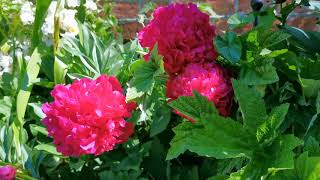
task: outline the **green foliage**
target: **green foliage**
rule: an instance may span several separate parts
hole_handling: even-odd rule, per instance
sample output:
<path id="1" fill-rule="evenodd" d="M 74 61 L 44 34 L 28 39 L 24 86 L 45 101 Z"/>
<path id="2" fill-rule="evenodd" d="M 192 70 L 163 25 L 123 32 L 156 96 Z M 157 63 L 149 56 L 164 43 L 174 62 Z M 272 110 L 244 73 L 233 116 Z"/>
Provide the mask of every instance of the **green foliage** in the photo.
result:
<path id="1" fill-rule="evenodd" d="M 236 34 L 237 33 L 229 32 L 222 36 L 219 36 L 215 38 L 214 43 L 217 50 L 220 54 L 232 63 L 236 63 L 240 60 L 241 56 L 242 48 L 241 40 L 239 38 Z"/>
<path id="2" fill-rule="evenodd" d="M 271 113 L 267 115 L 264 103 L 261 96 L 254 89 L 250 88 L 238 81 L 234 80 L 233 84 L 236 97 L 239 103 L 241 112 L 243 116 L 243 125 L 229 118 L 224 118 L 216 114 L 214 110 L 213 104 L 200 95 L 195 92 L 194 97 L 181 97 L 177 100 L 169 104 L 181 113 L 199 121 L 194 124 L 187 122 L 182 123 L 174 128 L 175 136 L 171 143 L 171 147 L 168 152 L 167 159 L 177 158 L 179 155 L 188 150 L 202 156 L 214 157 L 218 159 L 245 157 L 251 160 L 245 168 L 231 176 L 231 179 L 236 177 L 242 179 L 252 178 L 255 179 L 273 172 L 286 169 L 293 169 L 294 165 L 294 153 L 291 151 L 298 146 L 302 145 L 303 141 L 291 134 L 282 136 L 278 129 L 283 122 L 287 113 L 289 106 L 288 104 L 283 104 L 273 109 Z M 196 110 L 193 106 L 198 107 Z"/>
<path id="3" fill-rule="evenodd" d="M 42 37 L 42 35 L 41 28 L 46 16 L 47 12 L 48 9 L 52 1 L 53 0 L 37 0 L 36 3 L 36 10 L 35 19 L 32 32 L 32 49 L 36 48 L 38 45 Z"/>

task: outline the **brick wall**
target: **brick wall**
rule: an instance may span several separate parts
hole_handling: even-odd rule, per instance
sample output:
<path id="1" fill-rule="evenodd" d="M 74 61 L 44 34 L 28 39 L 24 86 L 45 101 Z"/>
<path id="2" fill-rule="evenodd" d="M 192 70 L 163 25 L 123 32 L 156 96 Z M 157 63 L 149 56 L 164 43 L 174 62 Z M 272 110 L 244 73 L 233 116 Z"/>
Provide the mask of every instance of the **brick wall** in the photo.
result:
<path id="1" fill-rule="evenodd" d="M 151 1 L 149 0 L 114 0 L 114 5 L 113 9 L 114 13 L 120 20 L 119 20 L 124 33 L 124 37 L 127 39 L 133 38 L 142 26 L 136 22 L 139 10 L 143 8 L 144 3 Z M 227 26 L 227 17 L 231 15 L 236 11 L 245 13 L 251 11 L 250 0 L 200 0 L 191 2 L 195 2 L 203 2 L 209 4 L 218 15 L 225 16 L 216 22 L 217 30 L 221 32 L 225 30 Z M 319 30 L 319 28 L 316 24 L 319 14 L 316 16 L 313 11 L 306 8 L 301 7 L 291 14 L 289 18 L 288 24 L 301 28 L 305 30 Z M 174 2 L 189 2 L 191 1 L 185 0 L 152 0 L 156 3 L 162 5 Z M 271 3 L 271 0 L 265 0 L 264 3 L 266 4 Z M 243 31 L 247 30 L 251 26 L 243 28 Z M 320 1 L 316 2 L 320 4 Z"/>

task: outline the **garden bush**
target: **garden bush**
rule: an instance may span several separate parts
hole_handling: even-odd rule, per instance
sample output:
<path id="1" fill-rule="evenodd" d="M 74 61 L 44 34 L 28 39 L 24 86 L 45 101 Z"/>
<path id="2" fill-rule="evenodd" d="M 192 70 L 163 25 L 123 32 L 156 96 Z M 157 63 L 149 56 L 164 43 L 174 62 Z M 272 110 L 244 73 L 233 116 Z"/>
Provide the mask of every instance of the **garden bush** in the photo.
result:
<path id="1" fill-rule="evenodd" d="M 320 179 L 320 117 L 320 32 L 306 31 L 287 24 L 288 16 L 298 7 L 310 5 L 308 0 L 294 1 L 275 1 L 267 5 L 258 0 L 251 1 L 252 13 L 236 13 L 228 18 L 228 29 L 219 35 L 214 22 L 219 18 L 207 4 L 177 3 L 157 7 L 152 2 L 140 11 L 138 22 L 143 26 L 134 39 L 124 39 L 117 19 L 112 13 L 112 3 L 92 0 L 38 0 L 34 1 L 20 0 L 2 0 L 0 4 L 0 76 L 0 180 L 23 179 L 164 179 L 208 179 L 212 180 L 229 179 L 233 180 L 246 179 L 290 179 L 313 180 Z M 240 30 L 245 26 L 251 28 L 246 31 Z M 320 13 L 316 7 L 315 13 Z"/>

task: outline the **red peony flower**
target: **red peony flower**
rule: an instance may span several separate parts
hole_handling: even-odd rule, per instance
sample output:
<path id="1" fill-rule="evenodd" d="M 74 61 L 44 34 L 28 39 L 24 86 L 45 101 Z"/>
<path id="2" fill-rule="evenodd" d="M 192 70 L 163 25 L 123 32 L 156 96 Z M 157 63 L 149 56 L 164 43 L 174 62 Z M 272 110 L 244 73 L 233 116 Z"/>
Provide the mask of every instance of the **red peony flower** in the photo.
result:
<path id="1" fill-rule="evenodd" d="M 215 60 L 217 56 L 217 54 L 214 49 L 213 43 L 213 39 L 215 35 L 215 27 L 209 24 L 209 16 L 199 10 L 195 4 L 190 3 L 188 4 L 172 4 L 164 7 L 160 7 L 155 10 L 151 22 L 139 32 L 138 37 L 140 43 L 143 47 L 147 47 L 151 51 L 156 43 L 158 46 L 158 50 L 160 55 L 164 56 L 164 67 L 169 74 L 175 74 L 180 72 L 188 63 L 211 62 Z M 145 56 L 148 58 L 149 54 Z"/>
<path id="2" fill-rule="evenodd" d="M 129 137 L 134 132 L 134 127 L 132 123 L 126 122 L 124 118 L 131 117 L 132 104 L 127 104 L 119 81 L 114 77 L 108 77 L 103 75 L 95 80 L 85 78 L 76 81 L 70 85 L 56 85 L 51 94 L 54 99 L 53 103 L 47 103 L 42 106 L 42 110 L 47 115 L 43 122 L 48 130 L 49 136 L 53 137 L 58 152 L 61 152 L 63 155 L 76 157 L 83 154 L 92 154 L 99 155 L 106 151 L 112 150 L 116 145 L 127 141 Z"/>
<path id="3" fill-rule="evenodd" d="M 212 101 L 219 112 L 221 116 L 228 116 L 230 113 L 232 104 L 233 96 L 233 91 L 230 77 L 226 71 L 220 66 L 216 64 L 212 63 L 208 63 L 204 64 L 189 64 L 185 69 L 183 73 L 177 76 L 171 76 L 167 83 L 167 88 L 166 92 L 167 96 L 171 100 L 176 99 L 181 96 L 192 96 L 194 90 L 195 90 L 202 95 L 207 97 L 211 101 Z M 178 112 L 179 116 L 182 114 Z"/>
<path id="4" fill-rule="evenodd" d="M 13 180 L 15 178 L 16 174 L 16 169 L 10 166 L 2 166 L 4 167 L 0 167 L 0 179 L 3 180 Z"/>

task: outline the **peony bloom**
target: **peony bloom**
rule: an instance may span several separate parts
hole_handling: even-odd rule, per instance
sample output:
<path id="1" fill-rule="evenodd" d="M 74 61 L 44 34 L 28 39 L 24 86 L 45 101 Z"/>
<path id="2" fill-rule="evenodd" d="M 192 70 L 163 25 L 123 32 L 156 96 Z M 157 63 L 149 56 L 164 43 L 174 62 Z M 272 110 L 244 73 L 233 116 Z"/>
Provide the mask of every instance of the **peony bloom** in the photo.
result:
<path id="1" fill-rule="evenodd" d="M 172 4 L 164 7 L 160 7 L 155 10 L 151 22 L 139 32 L 138 37 L 139 41 L 142 46 L 147 48 L 151 51 L 156 43 L 158 46 L 158 50 L 160 55 L 164 56 L 164 64 L 166 71 L 170 74 L 175 74 L 180 72 L 189 63 L 194 63 L 211 62 L 215 60 L 217 56 L 217 54 L 214 49 L 213 43 L 213 39 L 215 35 L 215 27 L 209 24 L 209 16 L 199 10 L 195 4 L 190 3 L 188 4 Z M 147 54 L 146 58 L 148 58 Z"/>
<path id="2" fill-rule="evenodd" d="M 226 71 L 220 66 L 211 62 L 206 64 L 189 64 L 185 69 L 183 73 L 177 76 L 171 76 L 167 83 L 167 88 L 166 92 L 167 96 L 171 100 L 176 99 L 181 96 L 192 96 L 194 90 L 195 90 L 202 95 L 207 97 L 215 106 L 219 112 L 223 116 L 228 116 L 230 113 L 233 97 L 233 91 L 231 82 L 230 77 Z M 180 113 L 177 114 L 181 115 Z"/>
<path id="3" fill-rule="evenodd" d="M 16 174 L 16 169 L 10 166 L 2 166 L 4 167 L 0 167 L 0 179 L 3 180 L 13 180 L 15 178 Z"/>
<path id="4" fill-rule="evenodd" d="M 103 75 L 95 80 L 85 78 L 76 81 L 70 85 L 56 85 L 51 94 L 54 99 L 53 103 L 46 103 L 41 107 L 46 116 L 43 122 L 49 132 L 49 136 L 53 137 L 58 152 L 60 152 L 64 155 L 77 157 L 83 154 L 92 154 L 99 155 L 106 151 L 112 150 L 116 145 L 127 141 L 130 135 L 132 135 L 134 128 L 132 123 L 126 122 L 124 118 L 130 117 L 132 108 L 132 104 L 127 104 L 119 81 L 114 77 L 110 77 Z"/>

